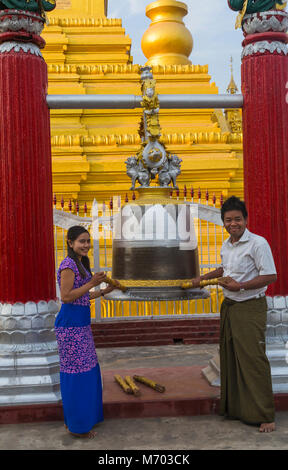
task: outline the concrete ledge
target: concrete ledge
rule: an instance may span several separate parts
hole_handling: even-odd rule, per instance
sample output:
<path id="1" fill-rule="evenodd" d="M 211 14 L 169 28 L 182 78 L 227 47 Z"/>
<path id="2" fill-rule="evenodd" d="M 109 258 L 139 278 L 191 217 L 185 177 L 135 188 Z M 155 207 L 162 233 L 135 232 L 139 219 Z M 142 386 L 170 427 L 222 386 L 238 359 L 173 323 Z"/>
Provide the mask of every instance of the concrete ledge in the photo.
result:
<path id="1" fill-rule="evenodd" d="M 219 387 L 211 387 L 202 374 L 202 366 L 191 366 L 193 367 L 155 368 L 144 368 L 103 371 L 103 380 L 104 384 L 103 395 L 104 419 L 117 419 L 158 417 L 167 417 L 209 415 L 219 414 Z M 62 402 L 56 403 L 21 406 L 0 406 L 0 425 L 9 424 L 56 421 L 63 421 Z M 113 375 L 117 373 L 122 376 L 137 374 L 150 378 L 166 387 L 165 393 L 159 393 L 139 383 L 141 393 L 139 397 L 126 394 L 115 381 Z M 274 394 L 276 411 L 288 411 L 288 394 L 278 394 Z"/>

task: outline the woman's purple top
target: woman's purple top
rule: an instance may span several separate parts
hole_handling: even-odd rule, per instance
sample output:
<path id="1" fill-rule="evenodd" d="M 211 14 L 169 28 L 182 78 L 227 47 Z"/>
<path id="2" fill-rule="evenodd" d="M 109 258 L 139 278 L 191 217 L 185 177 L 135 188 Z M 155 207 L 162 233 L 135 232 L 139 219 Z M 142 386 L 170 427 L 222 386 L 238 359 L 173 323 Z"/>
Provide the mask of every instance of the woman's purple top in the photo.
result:
<path id="1" fill-rule="evenodd" d="M 92 277 L 90 273 L 83 267 L 84 268 L 86 273 L 87 273 L 87 277 L 83 278 L 79 272 L 79 271 L 75 262 L 72 258 L 68 257 L 66 257 L 61 263 L 58 270 L 57 275 L 57 279 L 60 289 L 61 287 L 61 271 L 65 269 L 71 269 L 74 273 L 75 275 L 73 289 L 79 288 L 87 283 L 91 278 Z M 82 296 L 81 297 L 76 299 L 72 304 L 77 305 L 90 305 L 89 294 L 89 292 L 88 292 Z"/>

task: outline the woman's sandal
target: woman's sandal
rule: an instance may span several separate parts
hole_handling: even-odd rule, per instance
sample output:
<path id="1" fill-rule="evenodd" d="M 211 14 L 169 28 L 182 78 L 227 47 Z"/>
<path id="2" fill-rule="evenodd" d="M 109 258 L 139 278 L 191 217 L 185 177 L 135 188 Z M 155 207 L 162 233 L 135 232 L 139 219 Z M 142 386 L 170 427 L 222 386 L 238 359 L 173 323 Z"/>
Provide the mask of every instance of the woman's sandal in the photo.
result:
<path id="1" fill-rule="evenodd" d="M 93 439 L 97 434 L 98 433 L 94 431 L 90 431 L 87 433 L 80 434 L 71 432 L 66 424 L 64 424 L 64 426 L 68 433 L 74 436 L 74 437 L 85 438 Z"/>

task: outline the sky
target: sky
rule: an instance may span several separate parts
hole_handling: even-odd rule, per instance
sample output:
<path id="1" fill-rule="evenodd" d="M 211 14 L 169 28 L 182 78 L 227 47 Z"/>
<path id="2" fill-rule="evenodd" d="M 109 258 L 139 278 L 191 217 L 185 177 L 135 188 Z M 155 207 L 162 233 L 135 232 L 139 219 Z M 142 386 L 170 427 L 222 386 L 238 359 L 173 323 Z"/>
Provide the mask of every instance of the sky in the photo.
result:
<path id="1" fill-rule="evenodd" d="M 215 82 L 218 87 L 220 93 L 225 93 L 230 80 L 230 61 L 232 56 L 234 78 L 240 93 L 241 85 L 241 77 L 240 72 L 243 35 L 242 30 L 235 30 L 235 24 L 237 12 L 231 11 L 227 4 L 227 0 L 183 0 L 188 7 L 188 14 L 183 19 L 186 26 L 190 31 L 193 37 L 194 45 L 193 50 L 189 58 L 194 65 L 209 65 L 209 75 L 211 75 L 211 82 Z M 147 61 L 141 49 L 141 40 L 144 33 L 148 28 L 151 22 L 145 15 L 146 6 L 153 2 L 150 0 L 108 0 L 108 18 L 121 18 L 127 35 L 132 39 L 132 47 L 131 54 L 133 57 L 133 63 L 143 65 Z"/>

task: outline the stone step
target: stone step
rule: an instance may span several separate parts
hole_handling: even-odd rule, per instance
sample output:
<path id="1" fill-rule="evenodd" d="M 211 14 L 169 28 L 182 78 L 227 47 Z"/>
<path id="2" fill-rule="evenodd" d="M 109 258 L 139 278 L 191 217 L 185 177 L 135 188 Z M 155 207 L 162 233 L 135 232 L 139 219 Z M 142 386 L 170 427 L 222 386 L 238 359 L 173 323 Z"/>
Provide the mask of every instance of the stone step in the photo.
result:
<path id="1" fill-rule="evenodd" d="M 274 359 L 269 359 L 269 364 L 270 362 L 271 367 L 280 368 L 285 368 L 283 369 L 287 368 L 288 364 L 287 363 L 283 358 L 283 360 L 279 359 L 278 360 Z"/>
<path id="2" fill-rule="evenodd" d="M 288 350 L 284 347 L 280 345 L 280 346 L 275 344 L 271 348 L 270 344 L 266 349 L 266 354 L 268 358 L 271 365 L 271 370 L 273 375 L 277 375 L 278 373 L 281 375 L 285 374 L 285 371 L 288 371 Z"/>
<path id="3" fill-rule="evenodd" d="M 136 335 L 139 334 L 146 334 L 146 335 L 159 333 L 163 334 L 167 333 L 168 334 L 173 333 L 186 334 L 189 332 L 193 333 L 194 332 L 219 332 L 219 328 L 216 326 L 212 326 L 198 325 L 200 326 L 182 327 L 160 327 L 147 329 L 137 328 L 119 328 L 118 330 L 112 329 L 114 330 L 104 329 L 98 329 L 92 328 L 93 334 L 96 335 L 115 336 L 113 335 L 132 334 Z"/>
<path id="4" fill-rule="evenodd" d="M 183 344 L 214 344 L 218 343 L 218 339 L 219 339 L 217 335 L 216 336 L 212 335 L 209 336 L 207 335 L 199 337 L 198 335 L 192 338 L 189 337 L 189 336 L 183 340 Z"/>
<path id="5" fill-rule="evenodd" d="M 272 385 L 273 393 L 283 394 L 287 394 L 288 392 L 288 382 L 280 383 L 274 383 L 274 381 L 272 381 Z"/>
<path id="6" fill-rule="evenodd" d="M 177 344 L 171 339 L 160 339 L 154 340 L 148 339 L 144 339 L 140 341 L 135 340 L 125 341 L 119 339 L 114 342 L 107 341 L 102 343 L 98 343 L 95 341 L 96 348 L 113 348 L 135 346 L 149 346 L 154 347 L 152 346 L 172 345 Z M 205 337 L 204 339 L 202 338 L 185 339 L 182 344 L 215 344 L 215 338 L 208 339 L 210 338 Z"/>
<path id="7" fill-rule="evenodd" d="M 26 382 L 30 380 L 30 379 L 34 381 L 38 376 L 41 380 L 41 376 L 45 382 L 46 378 L 53 377 L 59 375 L 59 364 L 57 364 L 53 367 L 51 367 L 47 372 L 47 368 L 32 368 L 21 369 L 21 375 L 19 375 L 19 371 L 12 368 L 1 368 L 0 387 L 5 383 L 3 382 L 12 383 L 19 383 L 19 381 Z"/>
<path id="8" fill-rule="evenodd" d="M 44 367 L 47 369 L 53 367 L 59 363 L 58 350 L 53 353 L 44 356 L 41 354 L 36 354 L 20 353 L 22 354 L 5 353 L 1 354 L 1 370 L 4 368 L 8 368 L 12 367 L 16 370 L 21 368 L 21 370 L 32 367 L 36 369 Z"/>
<path id="9" fill-rule="evenodd" d="M 27 393 L 27 391 L 31 392 L 38 390 L 51 390 L 51 386 L 52 387 L 59 382 L 59 371 L 55 371 L 51 374 L 47 373 L 44 375 L 28 375 L 14 376 L 0 376 L 0 395 L 6 394 L 8 389 L 12 391 L 17 389 L 17 394 Z"/>
<path id="10" fill-rule="evenodd" d="M 273 377 L 284 377 L 288 376 L 288 367 L 287 363 L 286 366 L 274 367 L 272 363 L 271 369 L 271 373 Z"/>
<path id="11" fill-rule="evenodd" d="M 188 344 L 217 343 L 219 340 L 219 318 L 208 319 L 200 318 L 195 319 L 155 320 L 147 320 L 125 321 L 96 323 L 92 324 L 92 329 L 94 340 L 96 347 L 108 347 L 129 346 L 140 346 L 178 344 Z"/>
<path id="12" fill-rule="evenodd" d="M 2 407 L 6 407 L 8 402 L 10 407 L 11 406 L 15 407 L 17 405 L 26 405 L 31 406 L 31 403 L 44 404 L 42 405 L 47 406 L 47 404 L 61 402 L 61 396 L 60 391 L 54 390 L 46 390 L 41 389 L 41 392 L 38 388 L 38 390 L 32 390 L 30 393 L 28 390 L 24 391 L 25 390 L 21 391 L 21 394 L 14 395 L 9 393 L 9 391 L 0 394 L 0 407 Z M 39 414 L 41 416 L 41 409 Z M 0 408 L 0 413 L 2 409 Z"/>
<path id="13" fill-rule="evenodd" d="M 114 321 L 105 321 L 97 323 L 96 322 L 92 323 L 92 329 L 112 330 L 117 329 L 115 330 L 133 328 L 148 329 L 162 327 L 174 327 L 172 328 L 181 327 L 196 327 L 201 325 L 209 327 L 214 326 L 219 328 L 220 323 L 219 318 L 213 319 L 204 319 L 197 319 L 183 320 L 179 319 L 171 320 L 164 319 L 160 320 L 129 320 L 121 320 L 121 319 Z"/>
<path id="14" fill-rule="evenodd" d="M 93 333 L 94 340 L 98 342 L 97 343 L 109 340 L 110 341 L 116 341 L 121 338 L 121 340 L 138 340 L 147 339 L 151 338 L 151 340 L 159 338 L 160 339 L 181 339 L 198 338 L 202 338 L 206 336 L 210 338 L 219 336 L 218 331 L 210 331 L 212 330 L 204 331 L 203 330 L 195 331 L 177 332 L 173 331 L 163 331 L 162 330 L 155 332 L 148 332 L 146 333 L 142 331 L 132 332 L 126 332 L 121 334 L 108 334 L 102 335 L 95 333 Z"/>
<path id="15" fill-rule="evenodd" d="M 59 372 L 59 356 L 57 351 L 46 355 L 29 353 L 17 354 L 9 353 L 1 354 L 1 363 L 0 386 L 4 386 L 9 383 L 14 386 L 26 383 L 35 383 L 35 381 L 43 381 L 43 383 L 51 381 L 51 377 L 56 377 Z"/>
<path id="16" fill-rule="evenodd" d="M 144 340 L 140 341 L 134 340 L 125 340 L 118 339 L 118 340 L 113 342 L 109 341 L 100 343 L 95 342 L 96 349 L 99 348 L 117 348 L 135 346 L 151 346 L 151 347 L 155 346 L 170 345 L 174 344 L 173 341 L 170 341 L 166 339 L 150 340 Z"/>
<path id="17" fill-rule="evenodd" d="M 288 353 L 288 349 L 285 346 L 286 343 L 282 341 L 280 342 L 278 338 L 278 340 L 271 343 L 268 340 L 271 338 L 267 336 L 266 339 L 266 354 L 272 357 L 281 356 L 285 355 Z"/>

